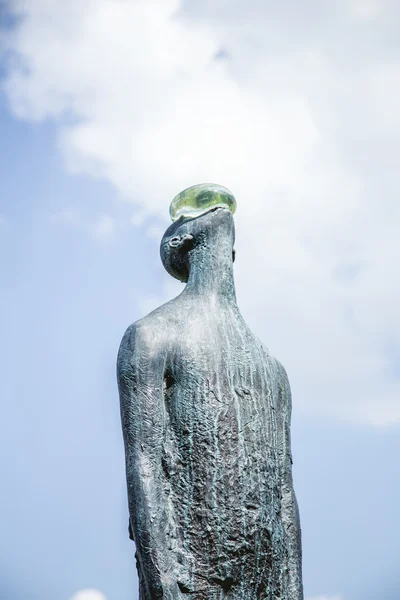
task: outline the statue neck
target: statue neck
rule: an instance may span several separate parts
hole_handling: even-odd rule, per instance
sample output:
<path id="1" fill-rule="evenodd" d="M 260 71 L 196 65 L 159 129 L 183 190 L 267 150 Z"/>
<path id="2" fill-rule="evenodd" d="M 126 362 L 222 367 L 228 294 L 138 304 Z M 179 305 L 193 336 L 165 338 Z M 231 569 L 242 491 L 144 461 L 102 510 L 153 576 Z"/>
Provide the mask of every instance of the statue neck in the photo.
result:
<path id="1" fill-rule="evenodd" d="M 200 244 L 191 251 L 189 274 L 188 281 L 184 291 L 185 294 L 196 294 L 200 295 L 205 299 L 210 298 L 211 300 L 236 304 L 236 298 L 233 273 L 232 248 L 232 242 L 230 238 L 225 236 L 217 236 L 221 239 L 213 239 L 212 243 Z"/>

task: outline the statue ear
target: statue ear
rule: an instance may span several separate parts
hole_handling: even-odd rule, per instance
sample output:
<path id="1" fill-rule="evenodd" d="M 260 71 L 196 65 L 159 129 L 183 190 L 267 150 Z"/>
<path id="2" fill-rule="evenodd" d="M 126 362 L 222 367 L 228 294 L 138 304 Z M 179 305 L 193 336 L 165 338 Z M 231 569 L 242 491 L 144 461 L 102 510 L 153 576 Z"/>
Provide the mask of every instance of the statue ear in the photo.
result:
<path id="1" fill-rule="evenodd" d="M 182 250 L 180 249 L 189 249 L 193 244 L 192 245 L 193 240 L 193 236 L 190 234 L 185 234 L 181 236 L 176 236 L 171 238 L 168 243 L 171 248 Z"/>

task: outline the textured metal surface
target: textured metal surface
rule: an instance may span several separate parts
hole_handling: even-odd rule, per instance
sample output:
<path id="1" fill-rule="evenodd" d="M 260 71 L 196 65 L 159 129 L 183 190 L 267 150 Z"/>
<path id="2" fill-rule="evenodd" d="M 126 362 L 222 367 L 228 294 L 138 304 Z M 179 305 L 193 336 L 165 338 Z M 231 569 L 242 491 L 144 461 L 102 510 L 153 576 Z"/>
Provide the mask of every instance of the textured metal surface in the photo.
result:
<path id="1" fill-rule="evenodd" d="M 234 226 L 232 213 L 222 207 L 192 219 L 181 219 L 172 224 L 165 234 L 161 246 L 161 256 L 167 271 L 188 284 L 180 295 L 128 328 L 121 343 L 117 367 L 125 450 L 131 532 L 136 544 L 141 600 L 190 598 L 194 599 L 299 600 L 303 598 L 301 576 L 301 540 L 297 504 L 293 489 L 290 438 L 291 397 L 287 376 L 282 366 L 250 331 L 243 319 L 236 304 L 232 264 Z"/>

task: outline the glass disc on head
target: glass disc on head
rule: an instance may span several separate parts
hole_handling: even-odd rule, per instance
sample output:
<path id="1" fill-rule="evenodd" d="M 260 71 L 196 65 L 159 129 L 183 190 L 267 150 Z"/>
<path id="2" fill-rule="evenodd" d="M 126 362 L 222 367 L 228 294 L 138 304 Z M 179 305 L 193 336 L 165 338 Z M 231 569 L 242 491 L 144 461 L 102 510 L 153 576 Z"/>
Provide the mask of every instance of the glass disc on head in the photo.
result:
<path id="1" fill-rule="evenodd" d="M 228 208 L 233 214 L 236 209 L 236 201 L 232 193 L 226 188 L 217 184 L 207 183 L 192 186 L 182 191 L 172 201 L 170 207 L 170 214 L 172 221 L 176 221 L 181 217 L 193 218 L 205 213 L 214 208 L 221 207 Z"/>

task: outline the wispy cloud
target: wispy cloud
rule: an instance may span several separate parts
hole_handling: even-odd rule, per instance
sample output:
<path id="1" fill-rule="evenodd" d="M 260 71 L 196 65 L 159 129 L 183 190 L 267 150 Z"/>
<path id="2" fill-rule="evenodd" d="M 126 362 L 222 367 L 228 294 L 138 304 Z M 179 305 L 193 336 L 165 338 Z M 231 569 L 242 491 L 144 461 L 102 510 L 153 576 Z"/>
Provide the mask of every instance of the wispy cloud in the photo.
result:
<path id="1" fill-rule="evenodd" d="M 85 589 L 79 591 L 73 595 L 70 599 L 71 600 L 107 600 L 105 596 L 99 591 L 95 589 Z"/>
<path id="2" fill-rule="evenodd" d="M 349 0 L 349 10 L 350 14 L 353 18 L 358 19 L 362 21 L 373 21 L 378 17 L 386 12 L 387 6 L 387 0 Z"/>
<path id="3" fill-rule="evenodd" d="M 294 5 L 289 20 L 286 7 L 256 2 L 251 13 L 239 3 L 228 9 L 225 2 L 184 4 L 176 0 L 121 1 L 115 0 L 70 0 L 68 12 L 58 0 L 16 0 L 13 4 L 25 17 L 5 43 L 18 59 L 10 62 L 5 87 L 15 116 L 32 120 L 51 118 L 59 121 L 60 142 L 71 169 L 104 177 L 147 214 L 167 215 L 168 201 L 185 186 L 204 181 L 215 181 L 231 188 L 238 198 L 236 275 L 240 305 L 251 324 L 287 366 L 299 409 L 380 426 L 400 422 L 400 381 L 389 349 L 400 336 L 400 282 L 398 274 L 400 204 L 398 183 L 400 128 L 400 61 L 392 42 L 396 3 L 344 0 L 322 10 L 318 0 L 311 1 L 308 12 Z M 111 218 L 104 216 L 90 229 L 97 239 L 111 239 L 115 228 Z M 340 276 L 354 266 L 351 277 Z"/>

